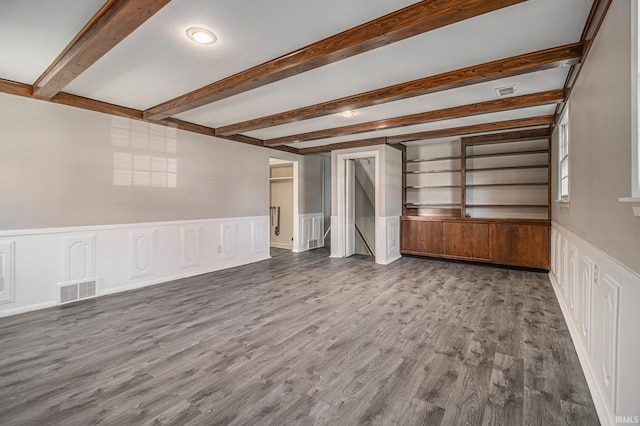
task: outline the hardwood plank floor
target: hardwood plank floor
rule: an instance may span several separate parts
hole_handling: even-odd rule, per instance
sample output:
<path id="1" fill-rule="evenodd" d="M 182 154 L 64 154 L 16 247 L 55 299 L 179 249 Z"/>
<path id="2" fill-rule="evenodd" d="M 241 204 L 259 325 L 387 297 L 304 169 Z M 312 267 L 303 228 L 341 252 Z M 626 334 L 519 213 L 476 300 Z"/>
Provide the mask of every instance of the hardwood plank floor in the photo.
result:
<path id="1" fill-rule="evenodd" d="M 546 274 L 488 266 L 406 257 L 388 266 L 375 265 L 371 258 L 356 256 L 346 259 L 329 259 L 327 249 L 297 254 L 273 248 L 271 260 L 79 303 L 0 319 L 0 425 L 174 424 L 179 425 L 359 425 L 576 425 L 599 424 L 572 342 Z"/>

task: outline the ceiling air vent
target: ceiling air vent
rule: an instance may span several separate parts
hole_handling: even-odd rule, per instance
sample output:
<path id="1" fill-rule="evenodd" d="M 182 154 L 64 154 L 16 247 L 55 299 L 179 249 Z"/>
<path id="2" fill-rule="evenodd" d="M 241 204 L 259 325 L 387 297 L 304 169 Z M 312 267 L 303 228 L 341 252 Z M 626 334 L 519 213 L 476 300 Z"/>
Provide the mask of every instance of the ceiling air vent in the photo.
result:
<path id="1" fill-rule="evenodd" d="M 495 88 L 496 92 L 499 98 L 500 97 L 505 97 L 514 95 L 516 93 L 516 89 L 515 86 L 506 86 L 508 87 Z"/>

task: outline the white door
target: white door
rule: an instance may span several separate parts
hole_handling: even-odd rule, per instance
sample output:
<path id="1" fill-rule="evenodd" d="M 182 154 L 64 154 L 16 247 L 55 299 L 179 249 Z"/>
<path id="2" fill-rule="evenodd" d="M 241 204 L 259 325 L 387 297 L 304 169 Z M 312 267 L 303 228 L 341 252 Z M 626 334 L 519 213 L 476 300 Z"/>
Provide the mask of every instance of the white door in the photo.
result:
<path id="1" fill-rule="evenodd" d="M 356 236 L 355 221 L 355 160 L 346 160 L 345 169 L 345 220 L 345 258 L 355 254 L 355 240 Z"/>

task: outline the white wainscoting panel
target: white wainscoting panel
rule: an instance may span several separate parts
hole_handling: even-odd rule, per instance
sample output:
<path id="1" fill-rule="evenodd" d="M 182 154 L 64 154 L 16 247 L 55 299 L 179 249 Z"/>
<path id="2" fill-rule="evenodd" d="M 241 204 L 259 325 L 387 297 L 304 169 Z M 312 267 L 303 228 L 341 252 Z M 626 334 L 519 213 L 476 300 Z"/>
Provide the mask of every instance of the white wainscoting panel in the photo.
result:
<path id="1" fill-rule="evenodd" d="M 573 340 L 602 425 L 616 425 L 616 416 L 627 418 L 637 418 L 640 414 L 640 340 L 638 329 L 640 322 L 640 276 L 562 226 L 552 223 L 552 271 L 549 275 Z"/>
<path id="2" fill-rule="evenodd" d="M 578 251 L 576 247 L 572 245 L 570 249 L 569 260 L 569 281 L 567 284 L 568 291 L 567 291 L 566 295 L 569 305 L 570 311 L 574 321 L 576 320 L 576 305 L 577 307 L 576 298 L 576 291 L 578 284 Z"/>
<path id="3" fill-rule="evenodd" d="M 13 301 L 14 287 L 14 253 L 15 241 L 0 241 L 0 303 L 9 303 Z"/>
<path id="4" fill-rule="evenodd" d="M 587 352 L 591 353 L 591 314 L 593 305 L 591 304 L 593 287 L 596 283 L 595 272 L 596 266 L 593 260 L 586 256 L 582 257 L 582 279 L 579 287 L 577 325 L 580 331 L 580 335 Z"/>
<path id="5" fill-rule="evenodd" d="M 298 227 L 298 237 L 299 235 L 298 247 L 294 247 L 294 252 L 303 252 L 312 249 L 322 247 L 324 246 L 324 240 L 322 232 L 324 228 L 324 213 L 317 213 L 315 214 L 302 214 L 298 215 L 299 220 Z"/>
<path id="6" fill-rule="evenodd" d="M 255 220 L 251 222 L 251 253 L 255 255 L 260 254 L 264 254 L 268 252 L 269 242 L 269 231 L 268 222 L 265 220 Z"/>
<path id="7" fill-rule="evenodd" d="M 382 217 L 378 218 L 376 230 L 376 263 L 385 265 L 401 258 L 399 242 L 400 242 L 399 234 L 400 234 L 400 216 L 390 216 L 388 217 Z"/>
<path id="8" fill-rule="evenodd" d="M 561 269 L 562 275 L 561 280 L 561 284 L 565 298 L 568 296 L 569 266 L 569 256 L 568 241 L 566 237 L 562 237 L 561 242 L 561 263 L 562 267 Z"/>
<path id="9" fill-rule="evenodd" d="M 195 267 L 200 265 L 200 242 L 201 226 L 183 226 L 181 229 L 181 251 L 183 268 Z"/>
<path id="10" fill-rule="evenodd" d="M 236 258 L 236 246 L 237 224 L 233 222 L 229 223 L 224 223 L 220 225 L 220 242 L 219 251 L 221 250 L 222 259 L 228 260 Z"/>
<path id="11" fill-rule="evenodd" d="M 62 272 L 61 283 L 67 283 L 83 281 L 95 278 L 95 235 L 85 235 L 81 236 L 64 236 L 61 238 L 62 266 Z"/>
<path id="12" fill-rule="evenodd" d="M 131 278 L 137 278 L 150 276 L 154 274 L 154 263 L 155 241 L 155 230 L 138 230 L 136 231 L 130 231 L 130 247 L 129 251 L 131 268 L 130 273 Z"/>
<path id="13" fill-rule="evenodd" d="M 269 258 L 267 216 L 180 221 L 8 231 L 0 231 L 0 286 L 5 289 L 0 292 L 0 317 L 58 305 L 60 301 L 60 289 L 63 284 L 95 282 L 99 296 L 111 294 L 250 263 Z"/>
<path id="14" fill-rule="evenodd" d="M 616 373 L 618 349 L 617 337 L 619 305 L 619 284 L 611 277 L 606 273 L 603 278 L 603 285 L 601 301 L 603 307 L 602 316 L 603 325 L 602 323 L 601 362 L 601 375 L 602 383 L 606 391 L 607 396 L 611 405 L 615 407 L 616 399 Z"/>

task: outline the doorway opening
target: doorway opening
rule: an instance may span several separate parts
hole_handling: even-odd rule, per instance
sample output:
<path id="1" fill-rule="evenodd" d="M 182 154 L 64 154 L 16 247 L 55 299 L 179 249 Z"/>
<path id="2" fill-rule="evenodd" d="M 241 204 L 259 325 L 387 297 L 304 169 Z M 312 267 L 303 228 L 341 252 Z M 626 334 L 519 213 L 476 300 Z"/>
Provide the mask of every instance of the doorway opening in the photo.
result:
<path id="1" fill-rule="evenodd" d="M 347 159 L 345 165 L 345 258 L 355 254 L 375 257 L 376 226 L 375 161 L 374 156 L 365 158 Z"/>
<path id="2" fill-rule="evenodd" d="M 295 225 L 298 212 L 297 205 L 297 162 L 273 158 L 269 158 L 269 162 L 270 212 L 269 210 L 270 230 L 270 247 L 291 250 L 295 249 L 297 242 L 297 230 Z"/>

